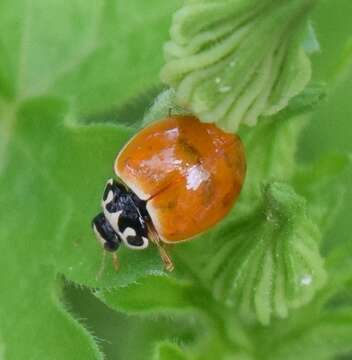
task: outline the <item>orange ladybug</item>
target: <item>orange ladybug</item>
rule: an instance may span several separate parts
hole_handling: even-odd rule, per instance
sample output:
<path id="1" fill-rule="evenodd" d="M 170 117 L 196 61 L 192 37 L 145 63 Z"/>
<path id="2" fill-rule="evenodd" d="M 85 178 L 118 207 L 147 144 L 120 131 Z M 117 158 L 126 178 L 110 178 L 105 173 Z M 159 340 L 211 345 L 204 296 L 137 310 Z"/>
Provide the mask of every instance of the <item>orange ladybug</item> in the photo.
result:
<path id="1" fill-rule="evenodd" d="M 105 188 L 102 201 L 102 212 L 93 219 L 92 224 L 95 233 L 105 250 L 115 252 L 122 242 L 127 246 L 134 249 L 144 249 L 149 245 L 149 241 L 153 242 L 158 248 L 167 270 L 173 270 L 173 264 L 165 248 L 166 243 L 173 244 L 188 240 L 205 231 L 220 221 L 231 209 L 239 195 L 245 177 L 246 167 L 244 149 L 239 136 L 224 132 L 213 124 L 203 123 L 193 116 L 170 116 L 145 128 L 132 138 L 120 152 L 115 160 L 114 169 L 119 180 L 109 180 Z"/>

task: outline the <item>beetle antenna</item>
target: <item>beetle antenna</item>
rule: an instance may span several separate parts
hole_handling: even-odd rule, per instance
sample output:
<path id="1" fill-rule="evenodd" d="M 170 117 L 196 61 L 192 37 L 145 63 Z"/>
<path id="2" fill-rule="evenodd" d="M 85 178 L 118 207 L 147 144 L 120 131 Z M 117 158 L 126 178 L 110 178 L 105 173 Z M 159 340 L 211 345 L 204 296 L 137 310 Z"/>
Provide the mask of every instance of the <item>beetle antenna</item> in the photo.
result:
<path id="1" fill-rule="evenodd" d="M 106 251 L 104 249 L 103 251 L 101 263 L 99 270 L 96 275 L 96 280 L 98 281 L 100 279 L 105 268 Z"/>
<path id="2" fill-rule="evenodd" d="M 164 245 L 161 241 L 158 235 L 152 225 L 148 226 L 150 235 L 150 240 L 157 246 L 159 253 L 160 256 L 163 262 L 165 269 L 166 270 L 170 272 L 174 270 L 174 267 L 173 262 Z"/>

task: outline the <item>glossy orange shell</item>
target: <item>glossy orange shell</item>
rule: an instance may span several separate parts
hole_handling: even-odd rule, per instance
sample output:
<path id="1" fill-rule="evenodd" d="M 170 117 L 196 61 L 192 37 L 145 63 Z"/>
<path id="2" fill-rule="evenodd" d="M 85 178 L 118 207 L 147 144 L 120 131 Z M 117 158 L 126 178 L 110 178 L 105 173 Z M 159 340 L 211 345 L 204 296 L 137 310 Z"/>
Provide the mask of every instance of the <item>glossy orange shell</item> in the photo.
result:
<path id="1" fill-rule="evenodd" d="M 178 116 L 173 116 L 152 124 L 141 131 L 125 146 L 117 157 L 114 167 L 116 174 L 142 199 L 147 200 L 147 209 L 155 227 L 163 241 L 173 243 L 188 239 L 206 230 L 221 220 L 231 209 L 240 192 L 244 179 L 246 169 L 244 149 L 238 136 L 224 132 L 212 124 L 203 123 L 194 117 Z"/>

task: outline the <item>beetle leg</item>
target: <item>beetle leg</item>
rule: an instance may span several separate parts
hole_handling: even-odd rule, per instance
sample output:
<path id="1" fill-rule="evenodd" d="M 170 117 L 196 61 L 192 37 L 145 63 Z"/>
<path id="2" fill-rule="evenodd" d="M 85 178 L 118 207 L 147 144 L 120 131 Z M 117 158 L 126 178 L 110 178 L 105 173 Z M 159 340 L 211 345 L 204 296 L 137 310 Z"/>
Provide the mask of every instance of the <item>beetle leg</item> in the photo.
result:
<path id="1" fill-rule="evenodd" d="M 155 243 L 158 248 L 160 256 L 164 264 L 165 269 L 170 272 L 174 270 L 174 267 L 173 262 L 170 256 L 167 251 L 163 245 L 160 241 L 155 242 Z"/>
<path id="2" fill-rule="evenodd" d="M 174 270 L 174 267 L 173 262 L 170 256 L 165 248 L 165 246 L 160 239 L 158 235 L 152 226 L 148 226 L 149 229 L 150 239 L 157 247 L 159 252 L 159 254 L 163 262 L 165 269 L 166 270 L 170 272 Z"/>
<path id="3" fill-rule="evenodd" d="M 116 252 L 113 252 L 112 255 L 112 259 L 114 268 L 116 272 L 118 272 L 120 268 L 120 263 Z"/>
<path id="4" fill-rule="evenodd" d="M 96 275 L 96 280 L 98 281 L 100 279 L 105 268 L 106 251 L 107 250 L 103 250 L 102 258 L 101 263 L 99 270 Z"/>

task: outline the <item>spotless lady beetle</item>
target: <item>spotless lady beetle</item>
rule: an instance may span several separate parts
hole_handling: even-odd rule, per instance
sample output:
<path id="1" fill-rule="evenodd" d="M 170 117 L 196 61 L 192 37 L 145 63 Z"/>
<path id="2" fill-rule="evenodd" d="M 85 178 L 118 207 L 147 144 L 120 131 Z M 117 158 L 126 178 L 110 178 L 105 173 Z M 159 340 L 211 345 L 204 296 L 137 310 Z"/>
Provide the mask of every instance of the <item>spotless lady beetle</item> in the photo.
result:
<path id="1" fill-rule="evenodd" d="M 120 152 L 115 160 L 114 169 L 119 180 L 108 180 L 101 203 L 103 211 L 93 219 L 92 224 L 95 233 L 105 250 L 115 252 L 122 242 L 128 247 L 134 249 L 145 249 L 151 241 L 157 246 L 166 269 L 172 271 L 173 265 L 164 244 L 174 244 L 188 240 L 203 232 L 220 221 L 229 211 L 238 197 L 244 180 L 246 168 L 244 149 L 238 136 L 224 132 L 213 124 L 203 123 L 191 116 L 171 116 L 147 127 L 134 136 Z"/>

